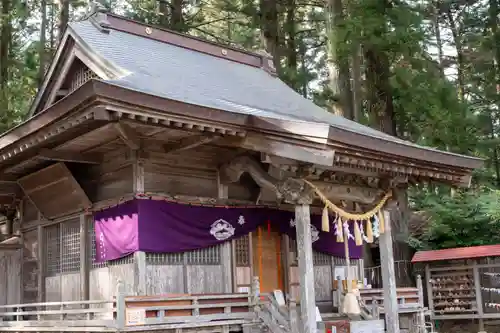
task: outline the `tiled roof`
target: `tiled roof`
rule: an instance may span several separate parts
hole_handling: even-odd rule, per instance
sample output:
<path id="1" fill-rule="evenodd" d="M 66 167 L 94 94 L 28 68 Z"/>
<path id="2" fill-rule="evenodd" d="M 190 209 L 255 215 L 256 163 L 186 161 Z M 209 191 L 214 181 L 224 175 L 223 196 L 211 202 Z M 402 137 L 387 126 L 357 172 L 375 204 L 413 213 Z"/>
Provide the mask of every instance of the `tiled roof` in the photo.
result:
<path id="1" fill-rule="evenodd" d="M 385 140 L 429 150 L 433 149 L 420 146 L 328 112 L 292 89 L 279 79 L 262 69 L 228 60 L 130 33 L 112 29 L 105 33 L 98 30 L 90 21 L 70 22 L 71 28 L 90 49 L 106 60 L 121 68 L 129 74 L 120 79 L 108 82 L 133 90 L 186 103 L 242 114 L 272 118 L 282 120 L 299 120 L 326 124 L 342 129 Z"/>
<path id="2" fill-rule="evenodd" d="M 455 260 L 476 258 L 500 256 L 500 244 L 498 245 L 491 245 L 468 247 L 447 249 L 439 250 L 423 251 L 419 251 L 413 256 L 412 261 L 413 263 L 420 262 L 438 261 L 445 260 Z"/>

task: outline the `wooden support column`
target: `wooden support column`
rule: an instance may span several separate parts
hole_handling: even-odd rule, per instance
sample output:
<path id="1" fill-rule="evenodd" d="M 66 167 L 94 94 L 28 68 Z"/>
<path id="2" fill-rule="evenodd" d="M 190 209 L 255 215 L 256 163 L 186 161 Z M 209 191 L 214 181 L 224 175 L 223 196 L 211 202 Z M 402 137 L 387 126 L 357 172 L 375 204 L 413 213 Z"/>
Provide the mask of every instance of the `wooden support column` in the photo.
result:
<path id="1" fill-rule="evenodd" d="M 483 320 L 484 312 L 483 306 L 482 293 L 480 279 L 480 274 L 479 269 L 477 266 L 477 261 L 475 260 L 473 264 L 473 271 L 474 283 L 476 299 L 477 309 L 479 320 L 479 331 L 483 331 L 485 330 L 484 319 Z"/>
<path id="2" fill-rule="evenodd" d="M 297 203 L 295 207 L 295 216 L 297 240 L 298 256 L 298 262 L 300 281 L 300 303 L 302 323 L 302 333 L 315 333 L 317 329 L 316 318 L 316 308 L 314 284 L 314 277 L 313 256 L 311 234 L 310 208 L 309 204 Z"/>
<path id="3" fill-rule="evenodd" d="M 391 232 L 391 220 L 389 211 L 386 210 L 383 212 L 385 221 L 385 232 L 380 235 L 379 242 L 383 287 L 384 303 L 384 307 L 386 326 L 386 333 L 400 333 L 397 294 L 393 250 L 393 242 Z"/>
<path id="4" fill-rule="evenodd" d="M 46 286 L 45 282 L 46 270 L 46 262 L 45 239 L 44 228 L 39 224 L 37 230 L 37 239 L 38 271 L 37 292 L 38 290 L 37 301 L 40 303 L 45 301 L 45 294 Z M 37 222 L 41 223 L 41 216 L 39 213 L 39 221 Z"/>
<path id="5" fill-rule="evenodd" d="M 80 217 L 80 277 L 81 299 L 84 300 L 90 300 L 90 285 L 89 281 L 90 277 L 90 256 L 89 245 L 91 244 L 89 236 L 89 215 L 81 214 Z"/>
<path id="6" fill-rule="evenodd" d="M 146 253 L 142 251 L 138 251 L 134 253 L 134 291 L 136 295 L 147 295 L 147 289 L 146 278 L 147 270 Z M 143 162 L 139 157 L 138 150 L 132 150 L 133 170 L 133 189 L 134 193 L 144 193 L 145 189 L 144 182 L 144 166 Z"/>
<path id="7" fill-rule="evenodd" d="M 233 252 L 234 244 L 234 240 L 230 240 L 232 241 L 227 241 L 221 245 L 221 257 L 223 273 L 223 291 L 226 293 L 233 293 L 233 277 L 236 274 L 235 269 L 234 250 Z M 228 199 L 228 185 L 221 182 L 221 178 L 219 172 L 217 175 L 217 195 L 218 199 Z"/>

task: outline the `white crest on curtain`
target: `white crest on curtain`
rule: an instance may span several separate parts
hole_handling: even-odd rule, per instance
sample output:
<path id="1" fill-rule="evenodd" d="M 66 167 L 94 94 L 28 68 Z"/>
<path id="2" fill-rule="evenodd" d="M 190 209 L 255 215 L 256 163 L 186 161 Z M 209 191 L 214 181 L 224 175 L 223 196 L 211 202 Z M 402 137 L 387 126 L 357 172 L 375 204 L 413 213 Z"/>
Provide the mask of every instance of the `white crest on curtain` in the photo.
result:
<path id="1" fill-rule="evenodd" d="M 210 234 L 214 236 L 217 240 L 225 240 L 233 236 L 235 232 L 235 228 L 228 222 L 222 219 L 218 219 L 211 225 Z"/>

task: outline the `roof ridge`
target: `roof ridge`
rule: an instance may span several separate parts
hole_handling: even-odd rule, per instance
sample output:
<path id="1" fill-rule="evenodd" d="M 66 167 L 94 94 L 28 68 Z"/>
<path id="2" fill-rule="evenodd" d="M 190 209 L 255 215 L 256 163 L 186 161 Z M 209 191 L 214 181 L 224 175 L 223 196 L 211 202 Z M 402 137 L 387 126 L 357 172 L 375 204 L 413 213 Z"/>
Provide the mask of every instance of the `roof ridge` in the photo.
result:
<path id="1" fill-rule="evenodd" d="M 159 42 L 176 46 L 235 62 L 258 68 L 261 68 L 273 76 L 277 76 L 272 56 L 268 53 L 263 51 L 255 52 L 244 49 L 218 43 L 198 37 L 182 33 L 130 19 L 123 16 L 111 13 L 103 7 L 93 4 L 90 15 L 86 18 L 99 30 L 104 33 L 108 33 L 110 29 L 154 40 Z"/>

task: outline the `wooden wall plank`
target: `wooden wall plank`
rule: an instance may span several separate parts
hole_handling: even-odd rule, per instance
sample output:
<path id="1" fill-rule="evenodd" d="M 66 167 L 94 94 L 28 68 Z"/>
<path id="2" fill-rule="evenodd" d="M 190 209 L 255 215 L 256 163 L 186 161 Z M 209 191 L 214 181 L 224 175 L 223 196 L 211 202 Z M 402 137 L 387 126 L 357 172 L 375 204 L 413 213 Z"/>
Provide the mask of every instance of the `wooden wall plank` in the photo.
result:
<path id="1" fill-rule="evenodd" d="M 186 288 L 184 282 L 184 270 L 182 265 L 147 265 L 146 283 L 147 287 L 147 295 L 159 295 L 167 293 L 184 293 Z"/>

